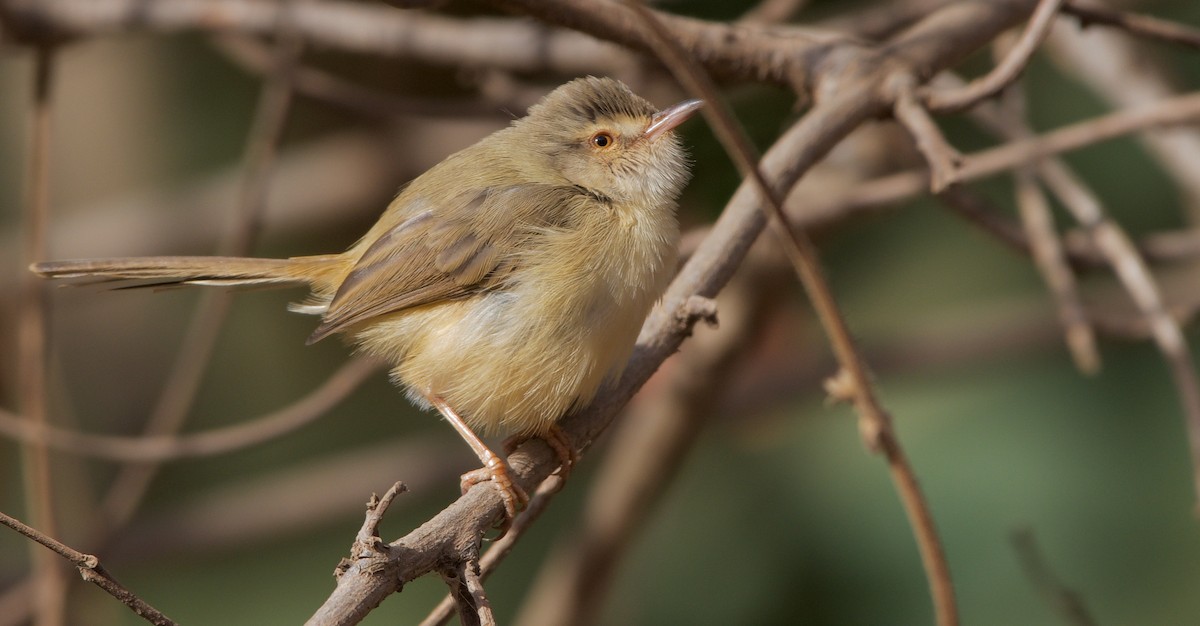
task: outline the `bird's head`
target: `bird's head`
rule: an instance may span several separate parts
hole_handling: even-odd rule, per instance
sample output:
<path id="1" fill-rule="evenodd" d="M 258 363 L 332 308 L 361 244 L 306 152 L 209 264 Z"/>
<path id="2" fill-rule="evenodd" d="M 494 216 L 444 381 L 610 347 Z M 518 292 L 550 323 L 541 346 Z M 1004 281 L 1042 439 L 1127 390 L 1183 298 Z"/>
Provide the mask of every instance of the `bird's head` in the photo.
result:
<path id="1" fill-rule="evenodd" d="M 546 157 L 548 166 L 572 184 L 600 197 L 623 202 L 649 203 L 654 205 L 671 204 L 677 197 L 688 177 L 688 158 L 673 130 L 703 105 L 702 100 L 688 100 L 658 111 L 649 102 L 633 93 L 622 83 L 614 79 L 587 77 L 566 83 L 549 94 L 516 124 L 523 136 L 532 138 L 533 148 Z"/>

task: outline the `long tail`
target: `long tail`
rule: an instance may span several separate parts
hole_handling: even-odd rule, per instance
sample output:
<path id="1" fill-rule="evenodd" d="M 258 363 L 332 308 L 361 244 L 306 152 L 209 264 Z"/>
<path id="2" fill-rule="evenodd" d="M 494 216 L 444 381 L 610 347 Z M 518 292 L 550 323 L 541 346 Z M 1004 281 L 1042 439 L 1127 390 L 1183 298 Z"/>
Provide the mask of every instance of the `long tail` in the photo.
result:
<path id="1" fill-rule="evenodd" d="M 316 291 L 331 291 L 341 279 L 348 267 L 348 261 L 340 255 L 324 255 L 282 259 L 189 256 L 88 259 L 41 262 L 32 264 L 29 269 L 40 276 L 51 279 L 74 279 L 85 284 L 119 282 L 119 288 L 156 287 L 179 285 L 231 286 L 281 286 L 297 284 L 309 284 Z"/>

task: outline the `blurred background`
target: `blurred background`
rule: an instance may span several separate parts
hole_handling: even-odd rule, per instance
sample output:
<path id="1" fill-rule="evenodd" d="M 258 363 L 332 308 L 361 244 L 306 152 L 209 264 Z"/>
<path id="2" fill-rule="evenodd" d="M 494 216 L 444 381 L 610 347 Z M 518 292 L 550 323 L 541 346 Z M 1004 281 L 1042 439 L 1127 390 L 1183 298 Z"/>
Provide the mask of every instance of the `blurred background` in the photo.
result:
<path id="1" fill-rule="evenodd" d="M 966 624 L 1067 624 L 1023 566 L 1013 533 L 1031 532 L 1046 567 L 1104 624 L 1185 624 L 1200 617 L 1200 544 L 1186 435 L 1177 395 L 1160 354 L 1149 342 L 1101 338 L 1102 370 L 1081 375 L 1064 347 L 1052 300 L 1032 262 L 930 198 L 920 197 L 821 225 L 814 233 L 826 270 L 869 362 L 938 522 Z M 729 366 L 719 369 L 714 400 L 696 419 L 695 441 L 617 563 L 612 587 L 590 614 L 600 624 L 924 624 L 933 621 L 927 587 L 911 532 L 882 460 L 863 449 L 852 409 L 828 404 L 820 381 L 836 369 L 800 288 L 764 251 L 758 268 L 739 277 L 730 316 L 749 301 L 756 308 Z M 332 571 L 360 527 L 366 499 L 401 479 L 411 486 L 383 520 L 383 537 L 400 537 L 457 497 L 458 475 L 476 465 L 471 453 L 435 415 L 416 412 L 378 371 L 317 421 L 285 436 L 227 454 L 168 462 L 138 489 L 114 493 L 125 465 L 56 452 L 50 455 L 58 538 L 100 556 L 114 576 L 182 624 L 300 623 L 333 589 Z M 214 253 L 235 227 L 254 115 L 274 49 L 268 41 L 184 30 L 137 29 L 87 35 L 58 50 L 53 81 L 49 248 L 51 258 Z M 287 256 L 341 251 L 366 230 L 404 181 L 505 124 L 556 85 L 585 73 L 613 73 L 661 107 L 683 96 L 668 75 L 644 58 L 598 42 L 592 55 L 542 66 L 486 65 L 448 53 L 376 54 L 328 45 L 303 47 L 301 65 L 331 86 L 295 93 L 267 184 L 267 198 L 254 256 Z M 205 295 L 192 290 L 115 292 L 84 288 L 50 290 L 49 407 L 54 424 L 85 432 L 137 435 L 157 410 Z M 303 345 L 315 321 L 284 311 L 300 291 L 237 293 L 183 412 L 185 434 L 234 425 L 287 406 L 314 390 L 349 359 L 351 350 L 335 341 Z M 0 338 L 0 406 L 16 410 L 16 296 L 24 271 L 20 242 L 30 145 L 33 54 L 10 36 L 0 40 Z M 1135 138 L 1082 149 L 1066 157 L 1133 236 L 1197 228 L 1197 199 Z M 601 440 L 571 477 L 566 489 L 486 586 L 501 623 L 537 623 L 522 607 L 552 551 L 579 527 L 594 475 L 615 449 Z M 1063 20 L 1024 78 L 1032 126 L 1043 131 L 1125 106 L 1087 69 L 1070 55 L 1082 45 L 1074 20 Z M 810 193 L 919 165 L 905 135 L 883 120 L 859 131 L 805 181 Z M 740 180 L 702 121 L 682 130 L 695 160 L 693 181 L 679 205 L 685 232 L 714 220 Z M 1178 93 L 1200 88 L 1200 52 L 1106 32 L 1137 65 L 1111 68 L 1117 77 L 1159 76 Z M 723 92 L 762 149 L 803 112 L 794 94 L 775 86 L 729 81 Z M 15 533 L 0 533 L 0 607 L 0 623 L 20 623 L 28 608 L 29 544 Z M 366 624 L 417 623 L 444 592 L 442 581 L 426 576 L 383 603 Z M 125 608 L 71 574 L 69 623 L 107 625 L 143 623 Z M 834 28 L 889 3 L 795 2 L 782 19 Z M 28 519 L 18 444 L 0 440 L 0 510 Z M 1200 305 L 1198 263 L 1184 259 L 1155 266 L 1172 304 Z M 1115 315 L 1134 311 L 1107 270 L 1080 275 L 1085 302 Z M 651 396 L 697 345 L 728 330 L 701 328 L 633 403 L 634 418 L 655 420 Z M 661 3 L 663 10 L 715 20 L 735 20 L 754 4 L 698 0 Z M 938 118 L 952 143 L 966 153 L 996 144 L 962 115 Z M 1200 27 L 1200 5 L 1190 0 L 1133 3 L 1141 11 Z M 427 13 L 460 25 L 479 16 L 510 21 L 472 2 L 448 2 Z M 1013 219 L 1012 178 L 1002 175 L 971 186 Z M 966 75 L 987 71 L 986 49 L 963 65 Z"/>

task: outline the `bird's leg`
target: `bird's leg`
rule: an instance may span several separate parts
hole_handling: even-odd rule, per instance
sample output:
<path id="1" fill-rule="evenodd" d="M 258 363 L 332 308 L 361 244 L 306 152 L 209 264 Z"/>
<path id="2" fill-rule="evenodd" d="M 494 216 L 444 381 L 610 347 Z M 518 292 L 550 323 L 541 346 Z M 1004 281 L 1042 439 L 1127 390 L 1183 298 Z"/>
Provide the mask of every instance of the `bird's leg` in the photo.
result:
<path id="1" fill-rule="evenodd" d="M 573 467 L 579 460 L 578 455 L 568 436 L 557 424 L 552 424 L 546 432 L 535 436 L 546 442 L 549 447 L 558 455 L 559 467 L 556 471 L 560 477 L 565 480 Z M 504 443 L 506 455 L 510 454 L 519 446 L 533 436 L 519 435 L 506 439 Z"/>
<path id="2" fill-rule="evenodd" d="M 472 449 L 483 464 L 482 468 L 463 474 L 459 480 L 463 494 L 473 485 L 490 479 L 497 488 L 504 503 L 506 515 L 505 526 L 515 517 L 517 511 L 528 502 L 528 495 L 509 477 L 509 469 L 505 461 L 488 448 L 466 423 L 460 415 L 441 398 L 430 393 L 426 398 L 456 430 L 462 438 Z"/>

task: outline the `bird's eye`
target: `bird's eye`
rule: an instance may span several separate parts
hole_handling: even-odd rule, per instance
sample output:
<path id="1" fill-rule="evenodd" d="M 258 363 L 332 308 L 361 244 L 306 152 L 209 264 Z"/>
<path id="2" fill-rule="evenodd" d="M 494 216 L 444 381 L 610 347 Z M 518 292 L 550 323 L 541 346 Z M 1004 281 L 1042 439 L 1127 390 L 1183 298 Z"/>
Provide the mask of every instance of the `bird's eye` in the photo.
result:
<path id="1" fill-rule="evenodd" d="M 613 145 L 614 141 L 613 137 L 609 132 L 602 131 L 593 135 L 590 140 L 592 145 L 598 148 L 607 148 Z"/>

